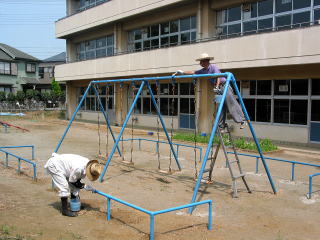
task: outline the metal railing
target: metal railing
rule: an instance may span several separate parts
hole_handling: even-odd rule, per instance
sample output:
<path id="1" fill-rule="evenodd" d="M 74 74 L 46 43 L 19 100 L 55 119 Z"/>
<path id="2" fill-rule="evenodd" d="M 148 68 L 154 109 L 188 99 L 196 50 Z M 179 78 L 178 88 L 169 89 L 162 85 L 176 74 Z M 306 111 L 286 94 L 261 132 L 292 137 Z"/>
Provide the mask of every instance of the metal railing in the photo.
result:
<path id="1" fill-rule="evenodd" d="M 159 141 L 150 139 L 140 138 L 129 138 L 125 139 L 120 139 L 120 141 L 139 141 L 138 146 L 139 146 L 139 150 L 141 150 L 141 142 L 144 141 L 155 142 L 156 144 L 156 153 L 160 152 L 159 151 L 159 143 L 169 144 L 169 142 L 165 141 Z M 199 162 L 201 162 L 202 158 L 202 152 L 203 148 L 199 146 L 194 146 L 185 144 L 181 144 L 172 142 L 173 143 L 171 144 L 176 146 L 176 153 L 178 158 L 179 156 L 179 148 L 182 147 L 197 149 L 199 150 Z"/>
<path id="2" fill-rule="evenodd" d="M 310 200 L 312 196 L 312 193 L 317 192 L 319 192 L 320 190 L 314 191 L 314 192 L 312 191 L 313 185 L 312 187 L 313 177 L 318 176 L 320 176 L 320 173 L 316 173 L 316 174 L 309 175 L 309 192 L 307 196 Z"/>
<path id="3" fill-rule="evenodd" d="M 208 230 L 212 230 L 212 200 L 205 200 L 175 207 L 157 211 L 151 211 L 144 209 L 140 207 L 117 198 L 110 195 L 94 189 L 92 189 L 92 192 L 98 194 L 107 198 L 107 220 L 108 222 L 111 218 L 111 200 L 113 200 L 117 202 L 125 205 L 132 208 L 147 214 L 150 216 L 150 240 L 154 240 L 154 234 L 155 216 L 158 215 L 178 210 L 187 208 L 191 208 L 199 205 L 208 204 Z"/>
<path id="4" fill-rule="evenodd" d="M 32 160 L 34 160 L 34 146 L 32 145 L 28 145 L 24 146 L 4 146 L 0 147 L 0 152 L 3 152 L 5 155 L 4 163 L 5 167 L 9 167 L 9 156 L 11 156 L 18 159 L 18 169 L 17 171 L 20 175 L 21 171 L 21 161 L 23 161 L 32 165 L 33 167 L 33 179 L 35 182 L 37 178 L 36 163 L 30 160 L 12 153 L 2 149 L 6 149 L 23 148 L 31 148 L 32 150 Z"/>

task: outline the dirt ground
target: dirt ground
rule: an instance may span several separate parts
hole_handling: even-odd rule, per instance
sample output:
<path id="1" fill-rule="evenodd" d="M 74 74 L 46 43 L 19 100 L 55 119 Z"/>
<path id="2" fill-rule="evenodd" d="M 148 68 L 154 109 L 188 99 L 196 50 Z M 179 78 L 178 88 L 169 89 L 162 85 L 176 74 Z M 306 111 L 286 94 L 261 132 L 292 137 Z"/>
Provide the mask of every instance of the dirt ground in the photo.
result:
<path id="1" fill-rule="evenodd" d="M 54 114 L 29 114 L 21 118 L 2 118 L 3 120 L 31 130 L 26 132 L 10 128 L 8 133 L 0 128 L 0 146 L 23 145 L 35 145 L 38 181 L 32 181 L 33 172 L 30 164 L 21 163 L 22 174 L 17 174 L 17 160 L 9 156 L 9 169 L 4 166 L 5 155 L 1 153 L 0 176 L 0 239 L 72 240 L 77 239 L 99 240 L 104 239 L 121 239 L 126 240 L 149 239 L 149 216 L 113 201 L 110 221 L 106 221 L 106 199 L 100 195 L 85 191 L 81 191 L 81 201 L 84 208 L 75 219 L 62 216 L 60 212 L 60 202 L 56 192 L 52 190 L 50 176 L 45 173 L 43 166 L 56 147 L 68 123 L 67 121 L 57 119 Z M 239 180 L 239 198 L 232 198 L 231 181 L 228 169 L 224 167 L 226 161 L 220 152 L 214 171 L 214 182 L 210 184 L 203 184 L 198 195 L 198 200 L 213 199 L 213 230 L 207 230 L 208 212 L 207 206 L 197 207 L 191 216 L 184 210 L 159 215 L 155 219 L 155 240 L 182 239 L 186 240 L 225 239 L 241 239 L 245 240 L 266 239 L 283 240 L 320 239 L 320 196 L 316 192 L 311 200 L 306 198 L 308 187 L 308 175 L 320 171 L 313 167 L 296 166 L 296 181 L 290 182 L 291 165 L 272 161 L 267 161 L 278 193 L 273 193 L 262 165 L 259 173 L 255 175 L 255 158 L 241 157 L 242 166 L 247 173 L 247 181 L 253 193 L 248 194 L 243 184 Z M 170 175 L 157 171 L 158 161 L 154 143 L 143 142 L 139 151 L 138 142 L 134 142 L 132 158 L 135 165 L 131 166 L 124 164 L 118 156 L 114 156 L 109 166 L 103 182 L 89 183 L 96 189 L 148 210 L 154 211 L 182 205 L 189 203 L 193 194 L 195 169 L 194 149 L 180 148 L 179 157 L 183 170 Z M 58 153 L 72 153 L 95 158 L 99 152 L 99 138 L 96 124 L 75 122 L 71 127 Z M 268 155 L 272 157 L 320 164 L 320 155 L 292 150 L 279 151 Z M 168 169 L 170 159 L 168 145 L 160 145 L 160 157 L 161 169 Z M 113 147 L 111 136 L 106 147 L 106 129 L 101 128 L 100 151 L 103 155 Z M 16 149 L 9 152 L 31 159 L 31 149 Z M 131 160 L 131 142 L 125 142 L 124 147 L 125 160 Z M 156 136 L 148 136 L 146 131 L 138 130 L 133 134 L 137 137 L 156 139 Z M 314 178 L 314 189 L 320 189 L 320 178 Z M 131 129 L 125 133 L 125 138 L 131 138 Z M 172 159 L 172 168 L 177 169 L 175 161 Z M 120 129 L 114 128 L 115 135 Z M 195 168 L 200 169 L 200 162 Z"/>

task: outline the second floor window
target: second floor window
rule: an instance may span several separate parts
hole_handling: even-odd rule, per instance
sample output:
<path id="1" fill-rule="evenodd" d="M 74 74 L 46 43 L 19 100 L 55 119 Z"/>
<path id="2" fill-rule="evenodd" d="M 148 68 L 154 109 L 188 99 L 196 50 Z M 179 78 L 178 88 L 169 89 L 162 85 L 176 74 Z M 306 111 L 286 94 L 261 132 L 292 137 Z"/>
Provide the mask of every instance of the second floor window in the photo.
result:
<path id="1" fill-rule="evenodd" d="M 77 61 L 87 60 L 92 59 L 109 56 L 112 56 L 114 53 L 114 37 L 113 35 L 110 35 L 96 39 L 91 40 L 82 42 L 78 44 L 77 45 Z"/>
<path id="2" fill-rule="evenodd" d="M 11 73 L 10 63 L 8 62 L 0 62 L 0 74 L 8 75 L 12 74 Z"/>
<path id="3" fill-rule="evenodd" d="M 110 0 L 80 0 L 79 2 L 79 6 L 78 11 L 83 11 L 85 10 L 93 7 L 108 1 Z"/>
<path id="4" fill-rule="evenodd" d="M 196 40 L 196 16 L 191 16 L 189 17 L 183 18 L 154 25 L 148 26 L 130 31 L 128 36 L 129 40 L 128 51 L 138 51 L 154 49 L 156 48 L 173 46 L 193 42 Z"/>
<path id="5" fill-rule="evenodd" d="M 319 24 L 320 14 L 320 0 L 264 0 L 255 2 L 242 4 L 234 7 L 222 10 L 217 12 L 217 29 L 218 35 L 241 35 L 250 34 L 258 32 L 263 32 L 293 28 L 311 25 L 314 24 Z"/>
<path id="6" fill-rule="evenodd" d="M 36 64 L 32 63 L 26 63 L 26 72 L 29 73 L 35 73 L 36 71 Z"/>

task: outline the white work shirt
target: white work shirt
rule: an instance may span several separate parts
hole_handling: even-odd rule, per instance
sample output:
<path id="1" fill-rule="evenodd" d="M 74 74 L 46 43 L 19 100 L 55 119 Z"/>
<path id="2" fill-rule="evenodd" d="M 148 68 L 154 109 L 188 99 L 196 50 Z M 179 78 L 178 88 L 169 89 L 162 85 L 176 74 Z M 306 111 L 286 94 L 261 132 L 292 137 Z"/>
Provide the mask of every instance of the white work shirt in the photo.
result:
<path id="1" fill-rule="evenodd" d="M 72 183 L 84 178 L 86 176 L 85 174 L 86 166 L 89 161 L 89 159 L 81 156 L 80 155 L 70 154 L 61 154 L 53 153 L 52 156 L 47 162 L 44 167 L 52 172 L 61 176 L 61 175 L 65 176 L 68 180 L 68 181 Z"/>

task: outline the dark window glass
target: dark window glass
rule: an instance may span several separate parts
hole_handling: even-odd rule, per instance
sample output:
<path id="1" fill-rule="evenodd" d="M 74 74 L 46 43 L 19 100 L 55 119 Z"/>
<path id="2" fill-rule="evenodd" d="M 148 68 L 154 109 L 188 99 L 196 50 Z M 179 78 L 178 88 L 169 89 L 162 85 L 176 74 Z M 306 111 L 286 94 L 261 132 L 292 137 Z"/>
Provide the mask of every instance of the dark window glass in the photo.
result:
<path id="1" fill-rule="evenodd" d="M 142 46 L 141 48 L 141 42 L 136 42 L 135 45 L 135 50 L 141 50 Z"/>
<path id="2" fill-rule="evenodd" d="M 168 104 L 169 110 L 169 116 L 177 116 L 178 106 L 178 99 L 176 98 L 170 98 L 169 101 L 169 106 Z"/>
<path id="3" fill-rule="evenodd" d="M 318 25 L 319 24 L 318 20 L 320 20 L 320 9 L 316 9 L 318 10 L 314 10 L 314 20 L 317 21 Z"/>
<path id="4" fill-rule="evenodd" d="M 160 84 L 160 94 L 163 95 L 168 95 L 169 93 L 169 85 L 167 84 Z"/>
<path id="5" fill-rule="evenodd" d="M 169 95 L 177 95 L 178 93 L 178 85 L 176 84 L 172 85 L 174 84 L 169 84 Z M 174 93 L 173 91 L 174 88 Z"/>
<path id="6" fill-rule="evenodd" d="M 274 94 L 277 95 L 289 95 L 290 91 L 290 80 L 275 80 L 274 83 L 275 87 L 274 85 Z"/>
<path id="7" fill-rule="evenodd" d="M 161 26 L 161 34 L 163 35 L 164 34 L 168 34 L 169 32 L 169 23 L 168 22 L 166 23 L 162 23 Z"/>
<path id="8" fill-rule="evenodd" d="M 151 102 L 151 114 L 157 114 L 156 108 L 152 101 Z M 158 105 L 158 101 L 157 104 Z M 159 99 L 159 101 L 160 101 L 160 100 Z M 158 106 L 158 107 L 159 107 L 160 106 Z"/>
<path id="9" fill-rule="evenodd" d="M 100 97 L 103 108 L 104 109 L 106 109 L 106 98 L 104 97 Z M 102 109 L 99 102 L 98 100 L 96 104 L 97 104 L 97 110 L 101 110 Z"/>
<path id="10" fill-rule="evenodd" d="M 148 41 L 144 41 L 143 44 L 143 50 L 149 50 L 150 48 L 150 40 L 146 40 Z"/>
<path id="11" fill-rule="evenodd" d="M 85 93 L 86 89 L 85 87 L 80 87 L 80 94 L 83 95 Z"/>
<path id="12" fill-rule="evenodd" d="M 178 32 L 179 21 L 178 20 L 170 22 L 170 33 L 173 33 Z"/>
<path id="13" fill-rule="evenodd" d="M 250 95 L 256 95 L 256 80 L 251 80 L 250 83 Z"/>
<path id="14" fill-rule="evenodd" d="M 310 19 L 310 11 L 306 11 L 308 12 L 304 12 L 293 14 L 293 25 L 297 24 L 297 26 L 305 26 L 309 25 Z"/>
<path id="15" fill-rule="evenodd" d="M 257 95 L 271 95 L 271 80 L 258 80 L 257 83 Z"/>
<path id="16" fill-rule="evenodd" d="M 143 114 L 150 114 L 150 110 L 151 100 L 150 98 L 143 98 Z"/>
<path id="17" fill-rule="evenodd" d="M 90 51 L 86 52 L 85 57 L 86 55 L 86 59 L 94 59 L 95 57 L 95 51 Z"/>
<path id="18" fill-rule="evenodd" d="M 189 30 L 191 26 L 190 23 L 190 19 L 189 17 L 187 18 L 181 19 L 180 22 L 180 31 L 184 31 Z"/>
<path id="19" fill-rule="evenodd" d="M 162 37 L 161 40 L 161 47 L 165 47 L 169 45 L 169 37 Z"/>
<path id="20" fill-rule="evenodd" d="M 252 121 L 255 121 L 255 99 L 243 99 L 244 103 L 245 106 L 249 116 Z"/>
<path id="21" fill-rule="evenodd" d="M 311 113 L 311 121 L 320 121 L 320 100 L 312 100 Z"/>
<path id="22" fill-rule="evenodd" d="M 257 21 L 251 21 L 249 22 L 244 22 L 243 25 L 243 30 L 244 34 L 246 34 L 255 33 L 257 29 Z"/>
<path id="23" fill-rule="evenodd" d="M 180 95 L 189 95 L 190 93 L 190 83 L 180 83 Z"/>
<path id="24" fill-rule="evenodd" d="M 107 56 L 112 56 L 113 54 L 113 48 L 109 48 L 111 47 L 107 48 Z"/>
<path id="25" fill-rule="evenodd" d="M 237 20 L 241 20 L 241 6 L 237 6 L 239 7 L 236 7 L 228 9 L 228 22 L 237 21 Z"/>
<path id="26" fill-rule="evenodd" d="M 320 95 L 320 79 L 312 79 L 312 90 L 311 92 L 313 92 L 310 94 L 315 95 Z"/>
<path id="27" fill-rule="evenodd" d="M 135 110 L 134 108 L 135 113 L 140 114 L 141 112 L 141 98 L 138 98 L 136 105 L 135 106 Z"/>
<path id="28" fill-rule="evenodd" d="M 159 39 L 155 39 L 151 40 L 151 48 L 158 48 L 159 46 Z"/>
<path id="29" fill-rule="evenodd" d="M 170 36 L 170 46 L 177 45 L 178 43 L 178 35 L 174 35 L 176 36 Z"/>
<path id="30" fill-rule="evenodd" d="M 271 118 L 271 100 L 269 99 L 257 99 L 256 102 L 257 106 L 256 107 L 256 121 L 261 122 L 270 122 Z"/>
<path id="31" fill-rule="evenodd" d="M 101 57 L 105 57 L 106 55 L 106 49 L 98 49 L 100 50 L 96 50 L 96 56 L 97 58 Z"/>
<path id="32" fill-rule="evenodd" d="M 277 99 L 275 99 L 274 102 L 274 122 L 277 123 L 289 123 L 289 100 Z"/>
<path id="33" fill-rule="evenodd" d="M 190 41 L 190 33 L 186 32 L 188 33 L 183 33 L 179 36 L 181 36 L 181 44 L 189 43 Z"/>
<path id="34" fill-rule="evenodd" d="M 298 80 L 291 80 L 291 95 L 308 95 L 308 79 L 300 79 Z"/>
<path id="35" fill-rule="evenodd" d="M 109 46 L 113 46 L 114 42 L 114 39 L 113 34 L 112 36 L 108 36 L 107 39 L 107 45 Z"/>
<path id="36" fill-rule="evenodd" d="M 303 8 L 310 7 L 311 3 L 311 0 L 293 0 L 293 9 L 298 9 Z"/>
<path id="37" fill-rule="evenodd" d="M 191 40 L 193 43 L 196 39 L 196 32 L 191 32 Z"/>
<path id="38" fill-rule="evenodd" d="M 292 9 L 292 0 L 275 0 L 276 8 L 276 13 L 279 13 L 287 11 L 291 11 Z"/>
<path id="39" fill-rule="evenodd" d="M 320 0 L 314 0 L 314 5 L 320 5 Z"/>
<path id="40" fill-rule="evenodd" d="M 241 32 L 241 24 L 235 24 L 233 25 L 229 25 L 228 28 L 228 34 L 236 34 Z"/>
<path id="41" fill-rule="evenodd" d="M 107 46 L 106 45 L 106 38 L 105 37 L 103 38 L 97 39 L 96 43 L 96 47 L 99 48 Z"/>
<path id="42" fill-rule="evenodd" d="M 272 18 L 268 18 L 268 19 L 259 20 L 258 23 L 258 28 L 260 32 L 272 31 L 273 25 L 273 20 Z"/>
<path id="43" fill-rule="evenodd" d="M 189 114 L 191 114 L 192 113 L 189 108 L 190 108 L 189 99 L 190 98 L 180 98 L 180 113 Z"/>
<path id="44" fill-rule="evenodd" d="M 291 100 L 291 104 L 290 119 L 290 123 L 293 124 L 297 124 L 306 125 L 307 123 L 307 117 L 308 101 L 306 100 Z"/>
<path id="45" fill-rule="evenodd" d="M 251 6 L 251 18 L 257 17 L 257 3 L 252 3 L 250 4 Z"/>
<path id="46" fill-rule="evenodd" d="M 291 28 L 291 17 L 293 16 L 289 15 L 286 15 L 282 16 L 276 17 L 276 27 L 279 29 L 286 29 Z"/>
<path id="47" fill-rule="evenodd" d="M 159 36 L 159 25 L 154 25 L 152 26 L 151 27 L 151 37 Z"/>
<path id="48" fill-rule="evenodd" d="M 143 37 L 142 36 L 141 30 L 135 30 L 134 33 L 134 38 L 135 40 L 139 40 Z"/>
<path id="49" fill-rule="evenodd" d="M 168 115 L 169 113 L 168 98 L 161 98 L 160 101 L 160 111 L 162 115 Z"/>
<path id="50" fill-rule="evenodd" d="M 193 16 L 191 18 L 191 29 L 196 29 L 196 18 L 197 17 Z"/>
<path id="51" fill-rule="evenodd" d="M 263 0 L 265 1 L 258 2 L 258 15 L 261 16 L 272 14 L 273 14 L 273 0 Z"/>

